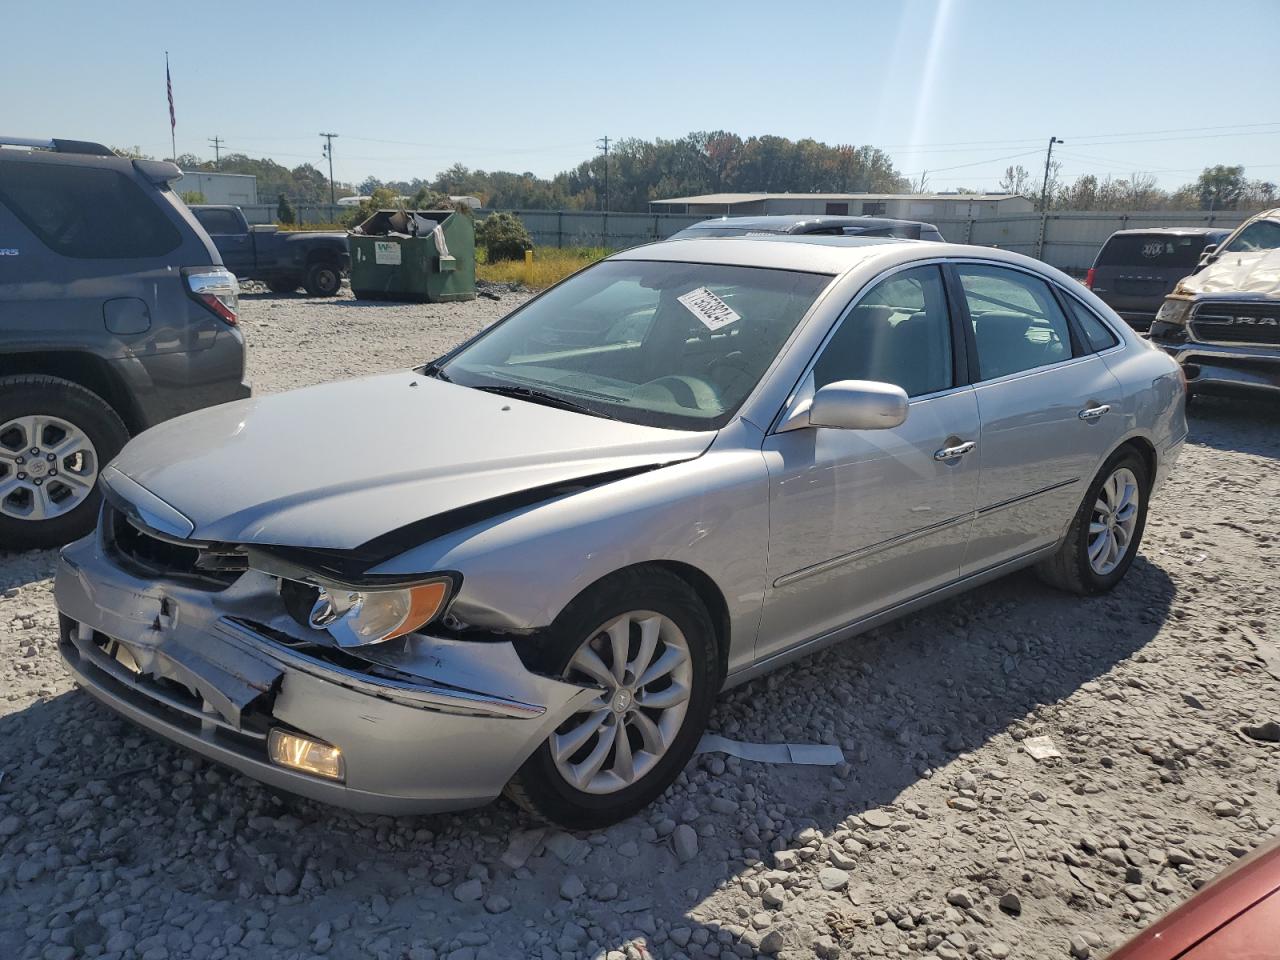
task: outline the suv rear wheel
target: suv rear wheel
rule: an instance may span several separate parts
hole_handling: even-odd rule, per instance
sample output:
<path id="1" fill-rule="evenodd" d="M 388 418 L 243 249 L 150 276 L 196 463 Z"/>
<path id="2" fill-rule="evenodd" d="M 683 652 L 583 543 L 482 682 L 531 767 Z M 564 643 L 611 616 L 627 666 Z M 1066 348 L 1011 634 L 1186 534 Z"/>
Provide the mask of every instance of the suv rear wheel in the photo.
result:
<path id="1" fill-rule="evenodd" d="M 129 437 L 126 427 L 114 410 L 96 394 L 70 381 L 48 376 L 16 376 L 0 378 L 0 547 L 24 549 L 59 546 L 87 533 L 94 526 L 100 501 L 97 479 L 100 469 L 119 452 Z"/>

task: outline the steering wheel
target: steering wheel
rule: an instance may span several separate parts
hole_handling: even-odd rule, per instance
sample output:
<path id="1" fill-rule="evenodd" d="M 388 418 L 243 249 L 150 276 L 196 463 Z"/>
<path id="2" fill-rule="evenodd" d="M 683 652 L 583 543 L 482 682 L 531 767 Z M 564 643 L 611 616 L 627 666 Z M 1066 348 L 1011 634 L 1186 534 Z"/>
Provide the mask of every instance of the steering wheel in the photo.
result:
<path id="1" fill-rule="evenodd" d="M 737 377 L 751 378 L 751 370 L 749 364 L 741 350 L 736 350 L 722 356 L 714 358 L 708 362 L 705 368 L 706 373 L 720 393 L 724 394 Z M 716 372 L 722 369 L 726 370 L 727 376 Z"/>
<path id="2" fill-rule="evenodd" d="M 723 408 L 719 390 L 711 383 L 699 377 L 680 375 L 667 375 L 639 385 L 632 394 L 631 400 L 654 400 L 660 403 L 669 403 L 688 409 L 720 412 Z"/>

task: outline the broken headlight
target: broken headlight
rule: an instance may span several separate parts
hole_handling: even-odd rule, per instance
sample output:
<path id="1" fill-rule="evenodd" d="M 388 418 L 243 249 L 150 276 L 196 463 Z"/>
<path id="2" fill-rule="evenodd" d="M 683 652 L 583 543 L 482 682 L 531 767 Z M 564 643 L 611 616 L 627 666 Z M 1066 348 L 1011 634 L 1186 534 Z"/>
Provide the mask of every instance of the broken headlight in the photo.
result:
<path id="1" fill-rule="evenodd" d="M 417 583 L 382 587 L 352 586 L 318 580 L 312 584 L 282 579 L 281 593 L 290 612 L 298 621 L 318 630 L 327 630 L 340 647 L 354 647 L 384 642 L 418 630 L 436 618 L 446 607 L 454 586 L 450 577 L 437 577 Z"/>
<path id="2" fill-rule="evenodd" d="M 1191 300 L 1170 297 L 1164 301 L 1156 315 L 1155 319 L 1163 323 L 1178 325 L 1185 325 L 1191 306 Z"/>

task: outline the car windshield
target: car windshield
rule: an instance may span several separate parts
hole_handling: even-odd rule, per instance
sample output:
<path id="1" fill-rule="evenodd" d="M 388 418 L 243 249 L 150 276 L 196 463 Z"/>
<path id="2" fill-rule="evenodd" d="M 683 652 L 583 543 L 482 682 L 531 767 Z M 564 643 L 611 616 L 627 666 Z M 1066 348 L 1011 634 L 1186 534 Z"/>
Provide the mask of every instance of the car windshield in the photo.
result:
<path id="1" fill-rule="evenodd" d="M 572 277 L 520 309 L 433 369 L 455 383 L 635 423 L 678 429 L 719 429 L 733 416 L 831 277 L 823 274 L 709 264 L 620 260 L 603 262 Z"/>
<path id="2" fill-rule="evenodd" d="M 1272 220 L 1258 220 L 1246 226 L 1227 246 L 1225 252 L 1255 252 L 1280 248 L 1280 222 Z"/>

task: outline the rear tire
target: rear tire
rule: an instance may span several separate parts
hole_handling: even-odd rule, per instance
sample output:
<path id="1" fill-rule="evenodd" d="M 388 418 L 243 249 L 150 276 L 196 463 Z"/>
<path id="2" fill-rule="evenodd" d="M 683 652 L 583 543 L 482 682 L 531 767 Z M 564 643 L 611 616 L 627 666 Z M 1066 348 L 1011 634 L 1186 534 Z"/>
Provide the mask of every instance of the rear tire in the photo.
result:
<path id="1" fill-rule="evenodd" d="M 24 375 L 0 378 L 0 548 L 32 549 L 60 546 L 88 533 L 96 522 L 101 497 L 97 481 L 98 473 L 130 439 L 127 428 L 115 411 L 96 394 L 70 381 L 48 376 Z M 64 445 L 79 438 L 78 454 L 63 455 Z M 22 513 L 48 512 L 46 519 L 26 519 Z M 41 474 L 38 488 L 32 467 L 38 465 Z M 37 456 L 30 454 L 33 447 L 42 451 Z"/>
<path id="2" fill-rule="evenodd" d="M 1043 581 L 1062 590 L 1081 595 L 1093 595 L 1109 591 L 1124 577 L 1138 551 L 1145 526 L 1151 481 L 1145 461 L 1133 448 L 1124 446 L 1110 457 L 1089 486 L 1064 540 L 1056 554 L 1037 565 L 1036 571 Z M 1120 545 L 1124 548 L 1116 556 L 1107 552 L 1111 544 Z M 1126 489 L 1131 484 L 1135 489 L 1131 492 L 1136 503 L 1126 500 Z M 1126 503 L 1132 503 L 1132 514 L 1127 512 Z"/>
<path id="3" fill-rule="evenodd" d="M 623 820 L 649 804 L 670 786 L 687 764 L 705 728 L 720 681 L 715 631 L 705 606 L 687 583 L 663 568 L 644 566 L 622 571 L 603 580 L 567 606 L 549 630 L 533 668 L 578 683 L 602 687 L 600 703 L 581 706 L 527 759 L 505 789 L 506 796 L 534 815 L 568 829 L 595 829 Z M 599 650 L 595 664 L 613 667 L 610 625 L 622 623 L 623 681 L 594 682 L 583 676 L 582 657 Z M 591 754 L 603 744 L 603 762 L 576 783 L 569 781 L 571 772 L 588 768 Z M 566 748 L 575 731 L 591 729 L 578 747 Z M 617 744 L 626 737 L 625 766 Z M 639 682 L 650 673 L 658 678 L 648 683 Z M 627 668 L 634 664 L 641 673 L 637 678 Z M 658 674 L 661 664 L 679 664 Z M 560 750 L 559 761 L 553 751 L 553 741 Z"/>
<path id="4" fill-rule="evenodd" d="M 325 297 L 336 296 L 341 290 L 341 272 L 336 263 L 321 261 L 309 265 L 306 275 L 304 285 L 308 295 Z"/>

